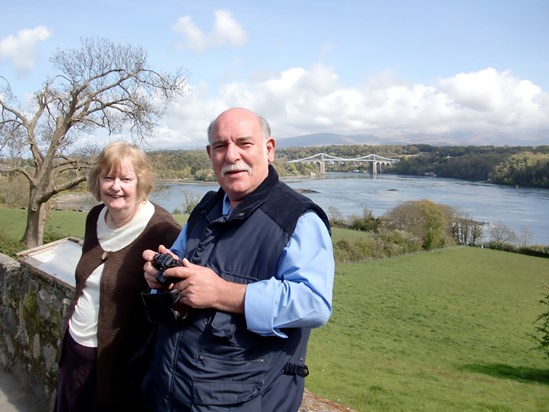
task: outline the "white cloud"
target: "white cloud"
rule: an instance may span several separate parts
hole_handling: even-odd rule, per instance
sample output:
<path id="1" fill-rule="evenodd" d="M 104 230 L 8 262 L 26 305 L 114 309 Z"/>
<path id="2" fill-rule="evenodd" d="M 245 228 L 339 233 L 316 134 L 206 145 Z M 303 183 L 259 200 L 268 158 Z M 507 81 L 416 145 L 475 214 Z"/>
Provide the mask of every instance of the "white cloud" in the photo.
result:
<path id="1" fill-rule="evenodd" d="M 543 93 L 541 88 L 526 80 L 521 80 L 512 75 L 511 71 L 497 72 L 493 67 L 478 72 L 468 73 L 461 73 L 451 78 L 442 80 L 439 87 L 450 96 L 459 113 L 467 113 L 469 117 L 478 121 L 485 121 L 489 124 L 496 126 L 505 126 L 527 128 L 547 127 L 548 116 L 547 93 Z"/>
<path id="2" fill-rule="evenodd" d="M 443 79 L 432 85 L 415 84 L 393 81 L 380 83 L 365 81 L 361 87 L 350 87 L 342 84 L 334 71 L 324 65 L 316 65 L 309 68 L 291 68 L 258 81 L 226 83 L 212 99 L 205 84 L 195 87 L 170 113 L 168 127 L 180 136 L 179 142 L 205 142 L 205 131 L 210 121 L 224 109 L 234 106 L 248 107 L 262 115 L 270 122 L 275 136 L 279 138 L 315 133 L 331 132 L 344 135 L 369 134 L 390 138 L 410 136 L 417 138 L 430 136 L 454 144 L 549 144 L 549 94 L 527 80 L 521 80 L 508 71 L 499 72 L 491 68 L 474 72 L 462 73 Z"/>
<path id="3" fill-rule="evenodd" d="M 33 68 L 39 56 L 37 50 L 37 43 L 46 41 L 51 36 L 51 32 L 44 26 L 38 26 L 32 29 L 22 29 L 15 35 L 10 35 L 0 40 L 0 62 L 5 61 L 11 61 L 16 71 L 21 72 L 26 72 Z"/>
<path id="4" fill-rule="evenodd" d="M 184 39 L 183 43 L 178 44 L 178 48 L 185 49 L 189 49 L 198 52 L 203 52 L 209 49 L 221 47 L 227 44 L 235 48 L 243 47 L 248 42 L 248 36 L 241 24 L 232 17 L 231 13 L 225 10 L 218 10 L 214 12 L 215 16 L 213 31 L 209 33 L 205 33 L 195 24 L 190 16 L 186 16 L 179 18 L 172 28 L 183 35 Z"/>
<path id="5" fill-rule="evenodd" d="M 214 12 L 216 17 L 214 26 L 215 30 L 212 35 L 212 38 L 216 39 L 218 44 L 223 44 L 226 42 L 235 47 L 241 47 L 246 44 L 248 37 L 241 24 L 234 20 L 230 12 L 223 10 L 219 10 Z"/>

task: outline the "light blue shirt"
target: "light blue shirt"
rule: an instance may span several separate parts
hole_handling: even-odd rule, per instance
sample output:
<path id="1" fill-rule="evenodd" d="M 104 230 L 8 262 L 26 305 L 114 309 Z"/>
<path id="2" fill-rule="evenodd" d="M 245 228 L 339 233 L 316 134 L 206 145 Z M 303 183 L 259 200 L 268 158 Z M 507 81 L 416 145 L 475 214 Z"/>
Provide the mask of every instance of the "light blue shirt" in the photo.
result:
<path id="1" fill-rule="evenodd" d="M 294 233 L 282 252 L 277 272 L 274 277 L 247 285 L 245 297 L 245 316 L 248 329 L 261 335 L 287 337 L 280 328 L 312 328 L 321 326 L 328 321 L 332 311 L 332 296 L 335 266 L 331 238 L 325 225 L 315 212 L 307 212 L 298 219 Z M 170 250 L 181 258 L 183 256 L 187 241 L 186 224 Z M 222 214 L 229 214 L 231 209 L 226 196 Z"/>

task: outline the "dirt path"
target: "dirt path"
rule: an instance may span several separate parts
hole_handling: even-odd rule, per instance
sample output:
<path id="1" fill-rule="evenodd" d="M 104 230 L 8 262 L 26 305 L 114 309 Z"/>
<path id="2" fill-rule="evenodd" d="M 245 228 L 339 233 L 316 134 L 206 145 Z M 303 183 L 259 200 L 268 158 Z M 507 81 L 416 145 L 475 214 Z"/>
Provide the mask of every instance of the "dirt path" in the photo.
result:
<path id="1" fill-rule="evenodd" d="M 305 391 L 301 407 L 300 406 L 299 412 L 355 412 L 354 410 L 338 404 L 329 400 L 323 399 L 313 394 L 306 389 Z"/>
<path id="2" fill-rule="evenodd" d="M 53 199 L 53 209 L 63 210 L 90 211 L 91 207 L 98 203 L 93 197 L 90 193 L 85 192 L 81 193 L 62 193 L 57 196 Z"/>

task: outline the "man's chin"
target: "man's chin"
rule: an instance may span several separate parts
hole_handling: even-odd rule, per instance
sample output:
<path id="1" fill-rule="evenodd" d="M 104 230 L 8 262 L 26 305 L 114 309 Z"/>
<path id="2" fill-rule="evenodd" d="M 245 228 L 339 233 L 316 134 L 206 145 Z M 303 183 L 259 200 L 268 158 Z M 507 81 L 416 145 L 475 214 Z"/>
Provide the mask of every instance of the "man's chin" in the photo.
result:
<path id="1" fill-rule="evenodd" d="M 222 187 L 227 194 L 228 194 L 230 199 L 233 200 L 241 199 L 251 192 L 249 184 L 244 184 L 244 182 L 229 182 L 225 181 Z"/>

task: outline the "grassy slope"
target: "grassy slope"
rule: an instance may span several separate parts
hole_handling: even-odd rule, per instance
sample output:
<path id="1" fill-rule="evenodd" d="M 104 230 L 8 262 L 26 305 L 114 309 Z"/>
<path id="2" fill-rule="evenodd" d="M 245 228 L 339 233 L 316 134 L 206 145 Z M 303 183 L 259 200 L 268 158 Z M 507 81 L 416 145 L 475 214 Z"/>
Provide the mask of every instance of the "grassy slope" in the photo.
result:
<path id="1" fill-rule="evenodd" d="M 549 411 L 549 360 L 539 352 L 531 350 L 534 344 L 526 335 L 534 331 L 534 319 L 547 308 L 539 304 L 542 282 L 549 283 L 549 260 L 486 249 L 455 248 L 429 253 L 423 253 L 357 264 L 337 264 L 333 303 L 334 313 L 327 326 L 313 331 L 307 359 L 312 374 L 307 378 L 307 387 L 315 393 L 362 411 Z M 47 229 L 60 235 L 82 237 L 85 213 L 54 210 Z M 0 231 L 19 239 L 24 231 L 26 211 L 0 208 Z M 365 236 L 358 232 L 334 229 L 334 239 Z M 180 223 L 185 222 L 186 216 L 175 216 Z"/>
<path id="2" fill-rule="evenodd" d="M 70 236 L 74 236 L 82 239 L 84 235 L 84 228 L 86 213 L 71 211 L 52 211 L 51 216 L 46 226 L 46 232 L 54 233 L 62 237 Z M 20 209 L 15 209 L 0 207 L 0 228 L 6 236 L 16 239 L 22 238 L 26 224 L 26 218 L 27 214 L 26 210 Z M 186 221 L 187 215 L 174 215 L 175 219 L 182 224 Z"/>
<path id="3" fill-rule="evenodd" d="M 337 265 L 333 316 L 326 326 L 313 332 L 308 359 L 311 372 L 306 385 L 314 392 L 362 411 L 432 411 L 449 410 L 534 411 L 549 410 L 549 361 L 539 352 L 530 350 L 534 345 L 527 335 L 533 332 L 533 321 L 544 309 L 539 303 L 541 282 L 549 283 L 549 262 L 545 259 L 489 250 L 469 248 L 455 248 L 431 253 L 423 253 L 361 264 Z"/>

